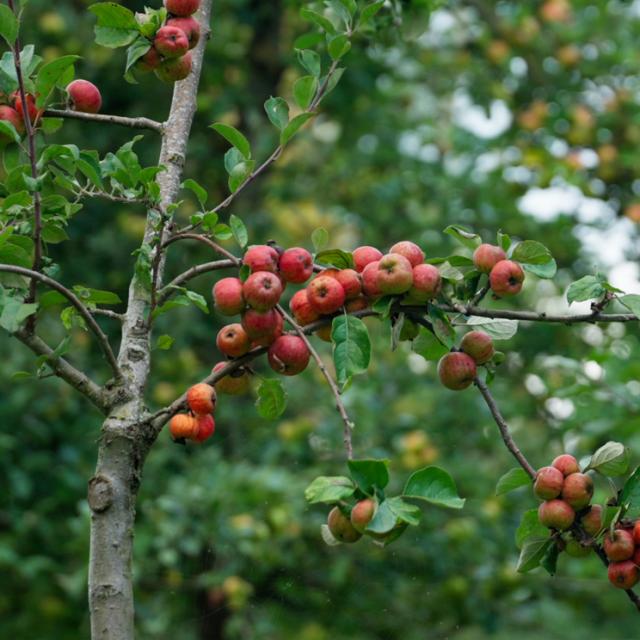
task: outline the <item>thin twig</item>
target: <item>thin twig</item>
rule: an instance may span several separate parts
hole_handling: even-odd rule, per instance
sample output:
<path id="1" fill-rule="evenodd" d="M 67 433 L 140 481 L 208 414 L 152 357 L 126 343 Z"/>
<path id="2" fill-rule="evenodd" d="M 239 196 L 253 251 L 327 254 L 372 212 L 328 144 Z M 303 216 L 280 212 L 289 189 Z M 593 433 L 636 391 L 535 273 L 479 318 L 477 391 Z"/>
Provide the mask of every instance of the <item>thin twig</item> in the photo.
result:
<path id="1" fill-rule="evenodd" d="M 191 233 L 180 233 L 173 236 L 162 243 L 162 249 L 177 241 L 185 239 L 189 239 L 198 241 L 208 246 L 218 253 L 224 256 L 228 259 L 234 262 L 235 265 L 241 265 L 241 260 L 231 253 L 206 236 L 201 234 Z"/>
<path id="2" fill-rule="evenodd" d="M 44 111 L 44 116 L 57 118 L 74 119 L 84 121 L 119 125 L 131 128 L 144 129 L 152 130 L 160 134 L 164 134 L 165 124 L 145 117 L 138 117 L 134 118 L 105 114 L 96 114 L 86 113 L 69 110 L 48 109 Z"/>
<path id="3" fill-rule="evenodd" d="M 124 315 L 107 309 L 96 308 L 94 309 L 89 309 L 90 313 L 94 315 L 104 316 L 121 322 L 124 320 Z"/>
<path id="4" fill-rule="evenodd" d="M 38 281 L 55 290 L 64 296 L 79 313 L 97 338 L 101 348 L 117 380 L 121 379 L 122 375 L 107 337 L 99 326 L 89 310 L 74 293 L 55 280 L 41 273 L 28 269 L 13 265 L 0 264 L 0 272 L 5 272 L 18 274 Z"/>
<path id="5" fill-rule="evenodd" d="M 309 340 L 304 331 L 284 309 L 281 305 L 277 305 L 276 308 L 283 318 L 289 323 L 304 342 L 330 387 L 336 402 L 336 407 L 341 417 L 344 424 L 343 435 L 343 440 L 348 460 L 353 459 L 352 431 L 354 424 L 349 417 L 341 397 L 341 393 L 336 383 L 331 375 L 328 371 L 323 361 Z"/>
<path id="6" fill-rule="evenodd" d="M 473 307 L 479 304 L 484 298 L 491 289 L 490 285 L 491 284 L 487 282 L 473 297 L 470 302 L 469 306 Z"/>
<path id="7" fill-rule="evenodd" d="M 229 268 L 236 268 L 237 266 L 235 262 L 231 260 L 220 260 L 194 266 L 180 274 L 170 282 L 157 292 L 157 306 L 161 305 L 180 287 L 188 281 L 202 274 L 218 270 Z"/>

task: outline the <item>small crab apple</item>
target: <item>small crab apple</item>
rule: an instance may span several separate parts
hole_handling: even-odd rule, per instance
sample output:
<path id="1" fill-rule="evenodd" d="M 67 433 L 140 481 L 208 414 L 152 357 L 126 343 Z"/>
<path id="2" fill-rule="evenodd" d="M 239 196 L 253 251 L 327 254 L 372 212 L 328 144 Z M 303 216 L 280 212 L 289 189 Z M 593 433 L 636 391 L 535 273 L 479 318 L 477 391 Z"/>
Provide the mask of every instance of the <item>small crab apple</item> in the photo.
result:
<path id="1" fill-rule="evenodd" d="M 184 55 L 189 49 L 189 41 L 185 32 L 181 29 L 175 26 L 163 26 L 157 32 L 153 44 L 154 47 L 162 57 L 167 59 L 178 58 Z"/>
<path id="2" fill-rule="evenodd" d="M 305 248 L 295 247 L 285 250 L 279 258 L 279 272 L 285 281 L 298 284 L 306 282 L 311 276 L 313 272 L 313 260 L 312 256 Z"/>
<path id="3" fill-rule="evenodd" d="M 27 93 L 25 96 L 30 122 L 35 125 L 39 115 L 39 112 L 36 106 L 36 102 L 35 97 L 31 94 Z M 20 118 L 24 120 L 24 112 L 21 97 L 19 91 L 14 92 L 14 107 Z"/>
<path id="4" fill-rule="evenodd" d="M 382 252 L 376 248 L 371 246 L 362 246 L 355 249 L 352 254 L 356 271 L 362 273 L 368 264 L 379 261 L 383 256 Z"/>
<path id="5" fill-rule="evenodd" d="M 565 543 L 565 552 L 570 556 L 579 558 L 588 556 L 591 552 L 591 547 L 585 546 L 578 541 L 572 538 Z"/>
<path id="6" fill-rule="evenodd" d="M 364 533 L 364 531 L 373 518 L 378 505 L 376 503 L 373 499 L 367 498 L 356 503 L 352 509 L 350 517 L 351 525 L 360 533 Z"/>
<path id="7" fill-rule="evenodd" d="M 212 293 L 216 310 L 223 315 L 230 316 L 241 313 L 245 307 L 245 302 L 243 294 L 243 282 L 238 278 L 229 277 L 219 280 L 213 287 Z"/>
<path id="8" fill-rule="evenodd" d="M 603 508 L 599 505 L 592 505 L 590 509 L 580 520 L 580 524 L 587 534 L 593 537 L 597 535 L 602 528 L 603 523 L 602 520 L 602 514 Z"/>
<path id="9" fill-rule="evenodd" d="M 569 454 L 561 454 L 555 458 L 552 462 L 552 466 L 558 469 L 562 472 L 565 477 L 574 473 L 580 472 L 580 468 L 578 463 L 575 457 Z"/>
<path id="10" fill-rule="evenodd" d="M 276 312 L 275 325 L 272 330 L 268 333 L 252 340 L 252 348 L 257 347 L 268 347 L 279 337 L 283 335 L 284 327 L 284 322 L 282 316 Z"/>
<path id="11" fill-rule="evenodd" d="M 413 267 L 423 263 L 425 258 L 425 255 L 421 248 L 416 244 L 410 241 L 402 241 L 393 245 L 389 251 L 391 253 L 399 254 L 407 258 Z"/>
<path id="12" fill-rule="evenodd" d="M 135 68 L 142 73 L 148 73 L 156 69 L 162 63 L 162 58 L 156 49 L 152 46 L 137 62 Z"/>
<path id="13" fill-rule="evenodd" d="M 442 284 L 441 274 L 435 266 L 428 264 L 419 264 L 414 266 L 412 271 L 413 279 L 413 284 L 407 295 L 407 300 L 411 302 L 425 302 L 436 297 L 440 292 Z"/>
<path id="14" fill-rule="evenodd" d="M 593 481 L 589 475 L 578 472 L 569 475 L 565 478 L 562 493 L 562 498 L 575 509 L 579 510 L 587 506 L 590 502 L 593 495 L 594 489 Z"/>
<path id="15" fill-rule="evenodd" d="M 225 326 L 217 333 L 216 344 L 219 350 L 227 356 L 236 358 L 242 356 L 248 352 L 250 347 L 250 337 L 244 328 L 240 323 L 234 323 Z"/>
<path id="16" fill-rule="evenodd" d="M 200 8 L 200 0 L 164 0 L 164 5 L 167 10 L 167 12 L 175 16 L 189 16 L 195 13 Z"/>
<path id="17" fill-rule="evenodd" d="M 66 88 L 69 97 L 71 110 L 88 113 L 98 113 L 102 104 L 102 99 L 99 89 L 92 83 L 86 80 L 78 79 L 70 83 Z"/>
<path id="18" fill-rule="evenodd" d="M 280 280 L 276 274 L 266 271 L 259 271 L 251 274 L 244 283 L 242 291 L 244 298 L 249 305 L 256 310 L 263 311 L 273 308 L 278 304 L 282 291 L 282 285 Z"/>
<path id="19" fill-rule="evenodd" d="M 252 272 L 261 271 L 268 271 L 276 273 L 278 269 L 279 258 L 279 254 L 273 247 L 266 245 L 253 245 L 247 249 L 243 259 L 243 264 L 248 266 Z"/>
<path id="20" fill-rule="evenodd" d="M 492 245 L 487 243 L 483 243 L 477 247 L 473 254 L 473 261 L 476 268 L 480 271 L 485 273 L 489 273 L 497 263 L 507 259 L 506 252 L 500 247 L 496 245 Z"/>
<path id="21" fill-rule="evenodd" d="M 382 294 L 378 286 L 378 282 L 379 260 L 378 261 L 374 261 L 367 264 L 362 272 L 363 292 L 370 298 L 374 299 L 381 296 Z"/>
<path id="22" fill-rule="evenodd" d="M 492 339 L 488 334 L 482 331 L 471 331 L 463 336 L 460 345 L 461 350 L 469 355 L 475 360 L 476 364 L 484 364 L 493 358 L 495 351 Z"/>
<path id="23" fill-rule="evenodd" d="M 327 324 L 314 332 L 314 335 L 320 339 L 326 342 L 331 342 L 332 328 L 331 324 Z"/>
<path id="24" fill-rule="evenodd" d="M 559 496 L 563 488 L 564 478 L 563 474 L 557 469 L 551 466 L 546 466 L 538 470 L 534 483 L 533 490 L 536 497 L 545 500 L 553 499 Z"/>
<path id="25" fill-rule="evenodd" d="M 246 369 L 238 369 L 226 375 L 215 383 L 215 388 L 217 392 L 228 395 L 241 395 L 248 391 L 250 384 L 250 377 Z M 227 366 L 227 362 L 222 361 L 216 364 L 212 369 L 212 373 L 216 374 Z"/>
<path id="26" fill-rule="evenodd" d="M 500 260 L 492 269 L 489 276 L 490 286 L 495 295 L 502 297 L 509 297 L 518 294 L 522 288 L 523 283 L 525 276 L 523 269 L 518 263 L 510 260 Z"/>
<path id="27" fill-rule="evenodd" d="M 321 275 L 310 282 L 306 287 L 309 302 L 316 311 L 321 314 L 327 315 L 335 312 L 342 307 L 345 301 L 345 291 L 342 285 L 335 279 L 329 276 L 323 276 Z"/>
<path id="28" fill-rule="evenodd" d="M 191 439 L 196 435 L 198 428 L 198 424 L 197 419 L 193 416 L 185 414 L 176 414 L 170 421 L 169 425 L 170 433 L 174 439 Z"/>
<path id="29" fill-rule="evenodd" d="M 307 289 L 301 289 L 294 294 L 291 299 L 289 305 L 291 311 L 297 323 L 301 326 L 305 326 L 319 319 L 320 315 L 311 305 L 308 298 Z"/>
<path id="30" fill-rule="evenodd" d="M 327 523 L 329 530 L 334 537 L 341 542 L 346 543 L 351 543 L 355 542 L 363 535 L 355 529 L 351 523 L 350 519 L 345 516 L 338 507 L 334 507 L 330 512 L 328 518 Z"/>
<path id="31" fill-rule="evenodd" d="M 358 272 L 352 269 L 339 269 L 331 268 L 323 270 L 317 277 L 326 276 L 336 279 L 343 287 L 345 291 L 345 300 L 348 301 L 357 297 L 362 293 L 362 282 L 361 277 Z"/>
<path id="32" fill-rule="evenodd" d="M 368 300 L 364 296 L 360 296 L 351 300 L 350 300 L 345 304 L 345 308 L 348 313 L 352 313 L 363 310 L 367 309 L 369 306 Z"/>
<path id="33" fill-rule="evenodd" d="M 438 363 L 438 375 L 443 385 L 447 388 L 453 390 L 462 390 L 470 386 L 473 382 L 477 372 L 475 361 L 467 354 L 460 352 L 451 352 L 443 356 Z"/>
<path id="34" fill-rule="evenodd" d="M 216 393 L 213 387 L 205 383 L 199 383 L 189 388 L 186 395 L 187 399 L 187 403 L 192 412 L 197 415 L 205 415 L 213 412 L 216 404 Z"/>
<path id="35" fill-rule="evenodd" d="M 15 128 L 18 133 L 23 133 L 24 129 L 24 124 L 22 119 L 15 109 L 6 105 L 0 105 L 0 119 L 9 123 Z M 12 141 L 12 138 L 9 138 L 8 135 L 0 134 L 0 143 L 5 144 Z"/>
<path id="36" fill-rule="evenodd" d="M 299 374 L 307 367 L 310 356 L 309 350 L 304 340 L 298 336 L 288 335 L 282 335 L 276 339 L 274 343 L 270 346 L 268 353 L 268 360 L 270 365 L 273 370 L 284 375 L 290 376 Z"/>
<path id="37" fill-rule="evenodd" d="M 569 528 L 573 524 L 575 517 L 575 513 L 572 507 L 561 499 L 552 499 L 541 503 L 538 509 L 538 517 L 541 524 L 546 527 L 563 531 Z"/>
<path id="38" fill-rule="evenodd" d="M 634 555 L 635 547 L 633 536 L 629 531 L 622 529 L 615 529 L 613 534 L 607 533 L 604 538 L 603 547 L 605 553 L 610 562 L 618 562 L 630 559 Z"/>
<path id="39" fill-rule="evenodd" d="M 640 546 L 640 520 L 637 520 L 634 524 L 632 532 L 633 537 L 636 544 Z"/>
<path id="40" fill-rule="evenodd" d="M 282 324 L 282 319 L 275 309 L 271 309 L 263 312 L 252 309 L 248 309 L 242 316 L 241 324 L 248 336 L 253 340 L 260 340 L 275 336 Z"/>
<path id="41" fill-rule="evenodd" d="M 196 416 L 197 426 L 197 430 L 193 438 L 198 442 L 203 442 L 212 436 L 215 430 L 215 422 L 213 416 L 209 415 L 200 415 Z"/>
<path id="42" fill-rule="evenodd" d="M 188 38 L 189 44 L 189 49 L 193 49 L 197 44 L 200 38 L 201 30 L 199 22 L 191 16 L 186 16 L 184 17 L 173 17 L 166 21 L 166 26 L 176 27 L 182 30 Z"/>
<path id="43" fill-rule="evenodd" d="M 640 577 L 638 566 L 631 560 L 628 560 L 620 562 L 613 562 L 608 565 L 608 580 L 616 587 L 622 589 L 631 589 L 636 585 Z"/>
<path id="44" fill-rule="evenodd" d="M 399 254 L 390 253 L 382 257 L 378 265 L 377 285 L 382 294 L 389 295 L 401 294 L 409 291 L 413 284 L 413 268 L 408 259 Z"/>
<path id="45" fill-rule="evenodd" d="M 177 58 L 169 59 L 165 60 L 154 70 L 157 77 L 162 81 L 168 84 L 183 80 L 188 77 L 192 69 L 193 60 L 190 50 L 184 55 Z"/>

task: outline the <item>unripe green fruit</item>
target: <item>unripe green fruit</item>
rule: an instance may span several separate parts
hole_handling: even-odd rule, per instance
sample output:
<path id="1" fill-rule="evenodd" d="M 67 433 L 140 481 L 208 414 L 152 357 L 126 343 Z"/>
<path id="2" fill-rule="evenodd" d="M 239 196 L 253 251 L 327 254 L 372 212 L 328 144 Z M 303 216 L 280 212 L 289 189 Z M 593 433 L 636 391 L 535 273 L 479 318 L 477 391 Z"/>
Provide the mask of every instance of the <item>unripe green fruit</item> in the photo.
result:
<path id="1" fill-rule="evenodd" d="M 573 557 L 580 558 L 588 556 L 591 552 L 591 547 L 581 545 L 581 543 L 574 539 L 570 539 L 570 540 L 566 542 L 565 551 L 568 555 Z"/>
<path id="2" fill-rule="evenodd" d="M 362 535 L 352 526 L 350 519 L 345 516 L 338 507 L 334 507 L 329 514 L 327 523 L 329 530 L 336 540 L 346 543 L 352 543 L 357 541 Z"/>
<path id="3" fill-rule="evenodd" d="M 538 512 L 539 521 L 544 526 L 562 531 L 566 530 L 573 524 L 575 517 L 575 513 L 572 507 L 562 500 L 554 499 L 542 503 L 539 507 Z"/>
<path id="4" fill-rule="evenodd" d="M 228 395 L 241 395 L 247 392 L 250 386 L 250 378 L 249 374 L 245 369 L 233 371 L 231 374 L 226 375 L 215 383 L 215 389 L 220 393 Z M 216 373 L 225 368 L 228 363 L 223 361 L 215 365 L 212 370 L 212 373 Z"/>
<path id="5" fill-rule="evenodd" d="M 177 81 L 183 80 L 188 77 L 191 72 L 192 66 L 192 56 L 190 50 L 186 54 L 180 57 L 166 60 L 161 63 L 155 70 L 155 75 L 162 81 L 168 83 L 173 83 Z"/>
<path id="6" fill-rule="evenodd" d="M 542 468 L 537 472 L 533 490 L 536 497 L 545 500 L 553 499 L 559 496 L 562 490 L 564 482 L 564 477 L 560 471 L 556 468 L 547 466 Z"/>
<path id="7" fill-rule="evenodd" d="M 373 518 L 377 507 L 376 502 L 372 499 L 368 498 L 358 502 L 352 509 L 350 519 L 353 526 L 358 532 L 363 533 L 366 528 Z"/>

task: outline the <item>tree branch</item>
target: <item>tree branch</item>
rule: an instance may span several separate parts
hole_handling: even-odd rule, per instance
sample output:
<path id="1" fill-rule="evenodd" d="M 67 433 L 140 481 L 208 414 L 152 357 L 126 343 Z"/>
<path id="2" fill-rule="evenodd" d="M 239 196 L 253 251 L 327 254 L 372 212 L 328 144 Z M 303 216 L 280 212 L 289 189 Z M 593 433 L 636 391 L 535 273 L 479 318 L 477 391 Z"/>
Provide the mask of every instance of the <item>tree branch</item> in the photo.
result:
<path id="1" fill-rule="evenodd" d="M 89 310 L 74 293 L 53 279 L 41 273 L 28 269 L 13 265 L 0 264 L 0 272 L 4 272 L 13 273 L 27 277 L 34 281 L 38 281 L 57 291 L 65 297 L 78 312 L 82 317 L 96 337 L 103 352 L 117 380 L 121 379 L 122 375 L 107 337 L 97 323 L 92 314 Z"/>
<path id="2" fill-rule="evenodd" d="M 102 123 L 118 125 L 131 128 L 152 130 L 162 135 L 165 129 L 166 123 L 161 123 L 145 117 L 132 118 L 106 114 L 93 114 L 68 110 L 46 109 L 43 116 L 49 117 L 80 120 L 82 121 Z"/>
<path id="3" fill-rule="evenodd" d="M 206 236 L 201 234 L 191 233 L 180 233 L 170 237 L 162 244 L 162 248 L 165 248 L 175 242 L 188 239 L 194 240 L 205 244 L 221 255 L 225 256 L 229 260 L 233 262 L 238 267 L 242 261 L 237 257 Z"/>
<path id="4" fill-rule="evenodd" d="M 160 306 L 169 298 L 176 289 L 188 281 L 202 274 L 213 271 L 229 268 L 233 268 L 237 267 L 236 263 L 231 260 L 219 260 L 194 266 L 179 275 L 173 280 L 158 291 L 157 300 L 157 305 Z"/>

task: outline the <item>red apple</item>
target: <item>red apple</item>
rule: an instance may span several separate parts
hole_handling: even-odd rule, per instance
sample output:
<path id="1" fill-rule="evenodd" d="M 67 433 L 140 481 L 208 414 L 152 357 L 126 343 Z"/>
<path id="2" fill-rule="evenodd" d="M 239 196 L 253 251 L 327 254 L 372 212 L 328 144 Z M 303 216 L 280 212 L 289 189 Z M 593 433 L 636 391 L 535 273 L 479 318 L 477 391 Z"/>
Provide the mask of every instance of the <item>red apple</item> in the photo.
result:
<path id="1" fill-rule="evenodd" d="M 186 395 L 187 403 L 192 412 L 197 415 L 202 415 L 212 413 L 216 405 L 216 393 L 213 387 L 204 383 L 199 383 L 189 388 Z"/>
<path id="2" fill-rule="evenodd" d="M 193 439 L 199 442 L 203 442 L 212 436 L 215 430 L 215 422 L 213 416 L 209 415 L 200 415 L 196 417 L 197 425 L 197 429 Z"/>
<path id="3" fill-rule="evenodd" d="M 469 355 L 475 360 L 476 364 L 484 364 L 492 358 L 495 352 L 492 339 L 488 334 L 482 331 L 471 331 L 463 336 L 460 345 L 461 350 Z"/>
<path id="4" fill-rule="evenodd" d="M 561 471 L 565 477 L 571 474 L 579 472 L 580 468 L 578 463 L 575 457 L 569 454 L 563 454 L 556 457 L 552 462 L 552 466 L 553 466 Z"/>
<path id="5" fill-rule="evenodd" d="M 323 315 L 331 314 L 335 312 L 343 306 L 345 301 L 345 291 L 342 285 L 334 278 L 327 276 L 319 276 L 310 282 L 306 287 L 309 302 L 312 308 L 319 313 Z"/>
<path id="6" fill-rule="evenodd" d="M 399 254 L 405 257 L 411 264 L 414 267 L 423 263 L 425 258 L 425 254 L 419 246 L 410 241 L 402 241 L 393 245 L 389 251 L 389 253 Z"/>
<path id="7" fill-rule="evenodd" d="M 186 54 L 178 58 L 164 60 L 155 70 L 156 76 L 162 81 L 168 83 L 172 83 L 183 80 L 190 75 L 192 68 L 193 60 L 190 50 Z"/>
<path id="8" fill-rule="evenodd" d="M 282 285 L 280 280 L 276 274 L 266 271 L 258 271 L 251 274 L 248 279 L 244 282 L 243 289 L 243 296 L 247 303 L 253 308 L 260 311 L 265 311 L 274 307 L 278 304 L 282 293 Z"/>
<path id="9" fill-rule="evenodd" d="M 594 486 L 591 477 L 585 474 L 577 472 L 569 475 L 565 478 L 562 493 L 562 498 L 575 509 L 579 510 L 585 507 L 590 503 L 594 490 Z"/>
<path id="10" fill-rule="evenodd" d="M 195 13 L 200 6 L 200 0 L 164 0 L 164 5 L 168 13 L 175 16 L 189 16 Z"/>
<path id="11" fill-rule="evenodd" d="M 245 301 L 243 295 L 243 282 L 238 278 L 228 277 L 220 280 L 213 287 L 212 293 L 216 310 L 223 315 L 228 316 L 239 314 L 245 309 Z"/>
<path id="12" fill-rule="evenodd" d="M 285 250 L 279 258 L 279 271 L 284 280 L 291 283 L 302 283 L 307 281 L 313 272 L 313 260 L 312 256 L 306 249 L 297 247 Z"/>
<path id="13" fill-rule="evenodd" d="M 216 344 L 219 350 L 227 356 L 236 358 L 242 356 L 248 352 L 250 347 L 250 337 L 240 323 L 234 323 L 224 326 L 218 333 L 216 340 Z"/>
<path id="14" fill-rule="evenodd" d="M 371 246 L 362 246 L 355 249 L 352 254 L 356 271 L 362 273 L 368 264 L 379 261 L 383 256 L 382 252 L 376 248 Z"/>
<path id="15" fill-rule="evenodd" d="M 308 298 L 307 289 L 301 289 L 294 294 L 289 304 L 292 313 L 297 323 L 301 326 L 305 326 L 319 319 L 320 315 L 311 305 Z"/>
<path id="16" fill-rule="evenodd" d="M 540 523 L 546 527 L 563 531 L 569 528 L 573 524 L 575 517 L 575 513 L 572 507 L 561 499 L 552 499 L 541 503 L 538 509 L 538 515 Z"/>
<path id="17" fill-rule="evenodd" d="M 477 371 L 475 361 L 467 354 L 460 352 L 452 352 L 443 356 L 438 363 L 438 375 L 443 385 L 447 388 L 453 390 L 462 390 L 470 386 L 474 381 Z"/>
<path id="18" fill-rule="evenodd" d="M 100 110 L 102 103 L 101 95 L 99 89 L 92 83 L 86 80 L 78 79 L 70 83 L 66 88 L 69 97 L 71 109 L 79 112 L 96 113 Z"/>
<path id="19" fill-rule="evenodd" d="M 420 264 L 413 267 L 412 271 L 413 279 L 413 284 L 407 295 L 407 302 L 415 302 L 420 303 L 425 302 L 434 298 L 439 294 L 442 286 L 442 281 L 440 272 L 435 266 L 428 264 Z"/>
<path id="20" fill-rule="evenodd" d="M 281 335 L 270 347 L 268 353 L 268 360 L 270 365 L 273 370 L 284 375 L 292 376 L 301 372 L 307 367 L 310 356 L 309 350 L 304 340 L 298 336 L 290 335 Z"/>
<path id="21" fill-rule="evenodd" d="M 166 21 L 166 26 L 176 27 L 182 30 L 188 38 L 189 44 L 189 49 L 193 49 L 197 44 L 200 38 L 201 30 L 199 22 L 191 16 L 185 17 L 173 17 Z"/>
<path id="22" fill-rule="evenodd" d="M 523 269 L 518 263 L 510 260 L 501 260 L 495 264 L 490 273 L 489 279 L 492 291 L 499 297 L 509 297 L 515 295 L 521 291 L 525 275 Z"/>
<path id="23" fill-rule="evenodd" d="M 507 255 L 501 247 L 485 243 L 479 246 L 474 252 L 473 257 L 473 261 L 476 268 L 480 271 L 485 273 L 489 273 L 497 263 L 507 259 Z"/>
<path id="24" fill-rule="evenodd" d="M 640 577 L 639 570 L 635 563 L 630 560 L 619 562 L 613 562 L 608 565 L 608 580 L 616 587 L 622 589 L 632 589 L 637 583 Z"/>
<path id="25" fill-rule="evenodd" d="M 185 32 L 180 28 L 173 26 L 164 26 L 159 29 L 156 34 L 153 45 L 160 55 L 167 59 L 178 58 L 184 55 L 189 49 L 189 41 Z"/>
<path id="26" fill-rule="evenodd" d="M 618 562 L 630 559 L 634 554 L 635 548 L 635 544 L 632 533 L 623 529 L 615 529 L 612 537 L 609 532 L 604 536 L 603 547 L 604 551 L 610 562 Z"/>
<path id="27" fill-rule="evenodd" d="M 263 340 L 275 336 L 282 324 L 282 319 L 275 309 L 270 309 L 263 312 L 252 309 L 247 309 L 242 316 L 242 325 L 251 340 Z"/>
<path id="28" fill-rule="evenodd" d="M 363 291 L 367 297 L 374 299 L 381 296 L 382 294 L 378 286 L 378 282 L 379 260 L 378 261 L 374 261 L 367 264 L 362 272 Z"/>
<path id="29" fill-rule="evenodd" d="M 559 470 L 551 466 L 546 466 L 537 471 L 533 489 L 535 496 L 544 500 L 552 499 L 558 497 L 561 493 L 564 481 L 564 476 Z"/>
<path id="30" fill-rule="evenodd" d="M 401 255 L 391 253 L 386 255 L 379 261 L 378 266 L 377 286 L 381 293 L 385 295 L 393 295 L 407 292 L 413 286 L 413 268 L 408 259 Z"/>
<path id="31" fill-rule="evenodd" d="M 243 259 L 243 264 L 248 265 L 252 272 L 261 271 L 268 271 L 276 273 L 278 269 L 279 258 L 279 254 L 273 247 L 266 245 L 252 245 L 246 252 Z"/>

